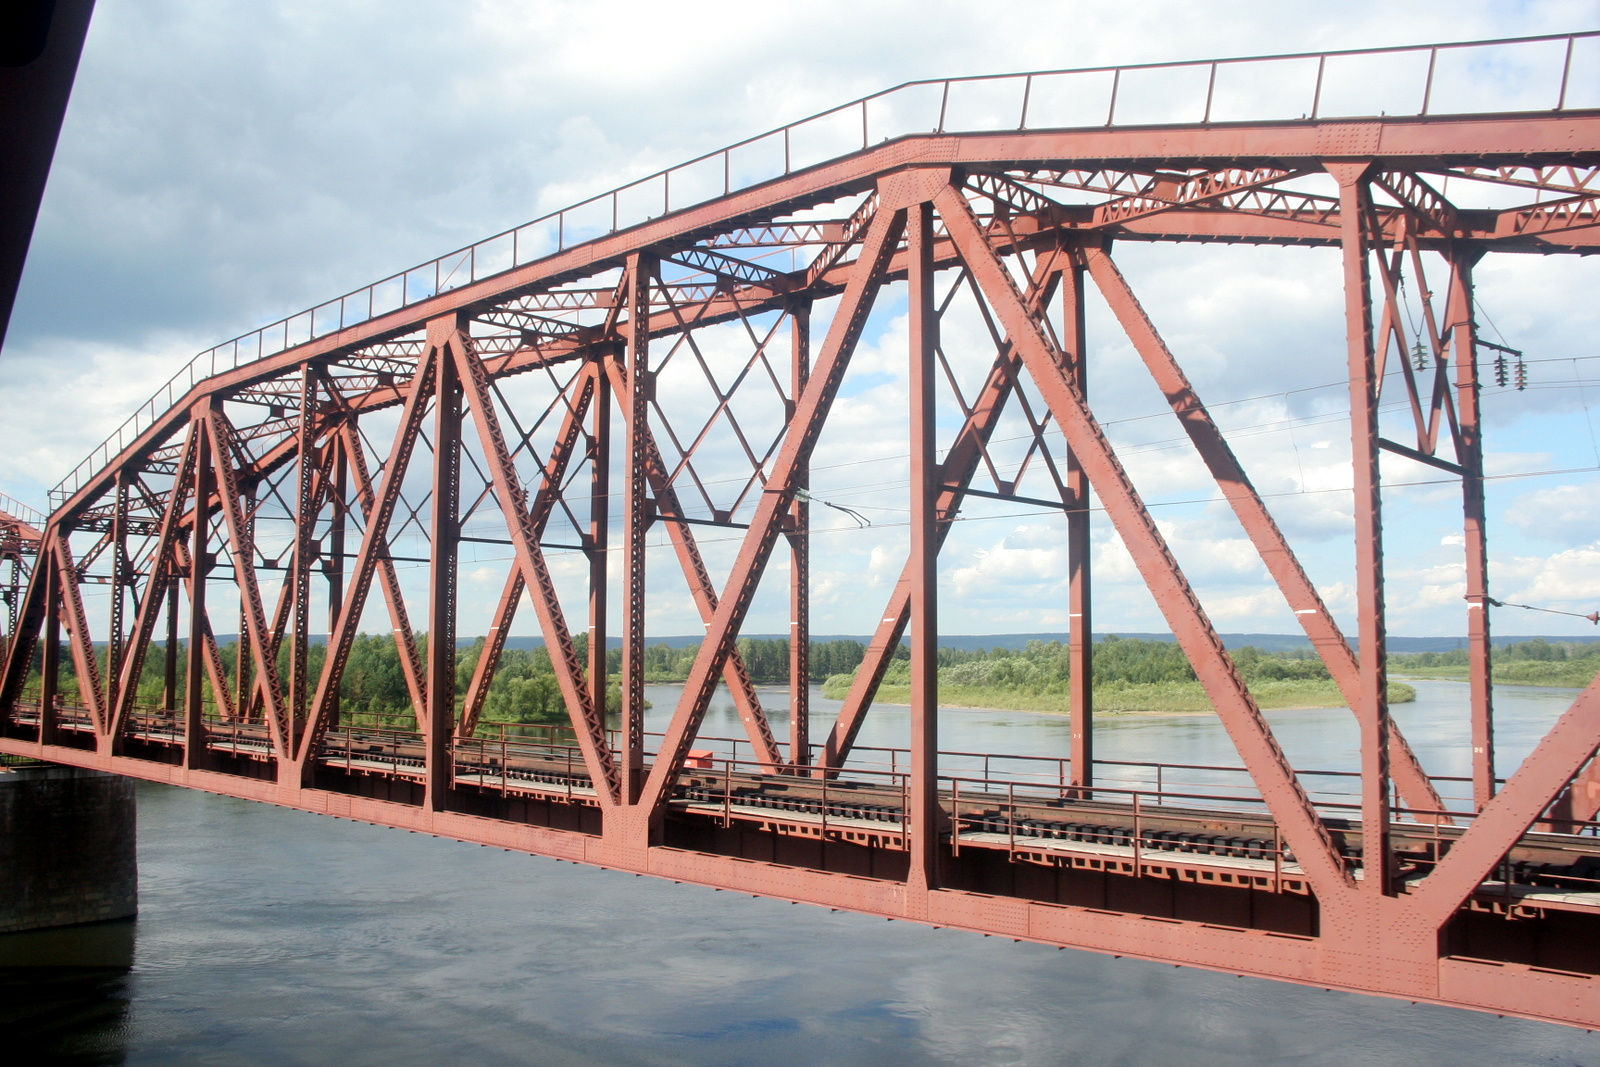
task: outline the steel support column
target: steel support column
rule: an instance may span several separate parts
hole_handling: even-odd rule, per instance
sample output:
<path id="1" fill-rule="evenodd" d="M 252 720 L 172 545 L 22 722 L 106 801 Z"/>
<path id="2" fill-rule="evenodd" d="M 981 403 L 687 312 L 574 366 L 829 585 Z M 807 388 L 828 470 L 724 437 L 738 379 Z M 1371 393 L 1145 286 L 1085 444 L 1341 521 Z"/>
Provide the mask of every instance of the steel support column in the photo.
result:
<path id="1" fill-rule="evenodd" d="M 1071 508 L 1066 514 L 1069 592 L 1069 691 L 1071 782 L 1080 798 L 1088 799 L 1093 781 L 1093 658 L 1091 574 L 1090 488 L 1086 474 L 1073 451 L 1067 447 L 1064 459 L 1064 484 L 1071 494 Z M 1087 399 L 1086 334 L 1084 299 L 1086 268 L 1078 262 L 1064 273 L 1062 334 L 1064 375 Z"/>
<path id="2" fill-rule="evenodd" d="M 593 370 L 594 390 L 591 413 L 589 530 L 586 545 L 589 575 L 587 671 L 591 704 L 603 719 L 607 705 L 608 681 L 609 511 L 612 401 L 609 376 L 597 365 Z"/>
<path id="3" fill-rule="evenodd" d="M 309 364 L 302 368 L 300 376 L 296 456 L 294 538 L 290 561 L 291 575 L 290 657 L 285 705 L 288 750 L 293 752 L 307 718 L 309 647 L 311 616 L 311 570 L 316 552 L 315 530 L 318 469 L 315 426 L 318 391 L 315 366 Z"/>
<path id="4" fill-rule="evenodd" d="M 235 703 L 240 721 L 250 721 L 253 691 L 249 640 L 248 605 L 241 599 L 235 648 Z M 241 533 L 245 544 L 253 555 L 256 504 L 255 497 L 255 484 L 242 487 L 241 508 L 245 518 Z M 333 631 L 330 627 L 330 639 Z"/>
<path id="5" fill-rule="evenodd" d="M 114 708 L 116 701 L 116 689 L 119 683 L 125 625 L 124 614 L 128 573 L 130 569 L 127 548 L 127 523 L 129 506 L 128 477 L 126 472 L 119 472 L 114 491 L 111 542 L 110 602 L 106 648 L 105 688 L 101 705 L 108 710 Z"/>
<path id="6" fill-rule="evenodd" d="M 788 536 L 791 552 L 789 635 L 789 715 L 790 719 L 789 762 L 797 767 L 810 765 L 809 697 L 810 693 L 810 612 L 809 605 L 810 519 L 809 502 L 798 492 L 791 506 Z M 805 390 L 810 370 L 810 302 L 800 301 L 790 308 L 791 354 L 791 408 Z M 809 489 L 809 461 L 797 465 L 794 479 L 797 489 Z"/>
<path id="7" fill-rule="evenodd" d="M 1354 496 L 1357 613 L 1359 620 L 1360 702 L 1354 707 L 1361 730 L 1361 802 L 1363 837 L 1363 891 L 1376 895 L 1391 895 L 1389 767 L 1389 716 L 1387 693 L 1381 522 L 1381 497 L 1376 360 L 1372 323 L 1367 230 L 1371 204 L 1367 183 L 1368 163 L 1331 163 L 1326 166 L 1339 183 L 1347 341 Z"/>
<path id="8" fill-rule="evenodd" d="M 193 769 L 206 767 L 206 732 L 204 723 L 205 653 L 207 641 L 207 577 L 209 570 L 209 504 L 215 488 L 215 473 L 211 467 L 208 435 L 200 434 L 196 442 L 193 491 L 194 507 L 189 550 L 189 598 L 188 643 L 185 667 L 183 711 L 183 749 L 184 767 Z M 178 590 L 178 583 L 174 582 L 173 591 Z"/>
<path id="9" fill-rule="evenodd" d="M 646 446 L 652 377 L 649 367 L 649 333 L 650 289 L 655 269 L 654 257 L 645 252 L 629 256 L 627 266 L 629 328 L 627 351 L 629 399 L 626 409 L 627 490 L 623 500 L 625 541 L 623 555 L 624 605 L 621 692 L 622 718 L 618 743 L 623 804 L 637 803 L 642 785 L 644 754 L 644 664 L 646 576 L 646 537 L 653 515 L 648 490 L 648 454 Z"/>
<path id="10" fill-rule="evenodd" d="M 1480 404 L 1480 386 L 1477 368 L 1472 269 L 1482 251 L 1459 247 L 1450 254 L 1452 271 L 1446 328 L 1455 365 L 1457 400 L 1457 463 L 1462 469 L 1467 615 L 1473 791 L 1475 807 L 1481 811 L 1495 793 L 1494 746 L 1486 518 Z"/>
<path id="11" fill-rule="evenodd" d="M 455 363 L 446 352 L 464 325 L 454 315 L 429 322 L 428 343 L 436 352 L 434 441 L 430 545 L 426 707 L 418 717 L 426 748 L 425 806 L 432 811 L 446 810 L 452 774 L 452 729 L 455 699 L 457 560 L 459 545 L 459 496 L 462 414 L 462 382 Z M 482 411 L 474 411 L 475 418 L 483 418 Z"/>
<path id="12" fill-rule="evenodd" d="M 908 271 L 910 442 L 910 571 L 914 575 L 910 600 L 910 663 L 911 715 L 909 804 L 910 836 L 910 885 L 922 889 L 937 887 L 941 813 L 938 796 L 938 568 L 937 504 L 942 480 L 936 458 L 935 357 L 939 335 L 934 290 L 932 203 L 913 204 L 907 211 Z"/>

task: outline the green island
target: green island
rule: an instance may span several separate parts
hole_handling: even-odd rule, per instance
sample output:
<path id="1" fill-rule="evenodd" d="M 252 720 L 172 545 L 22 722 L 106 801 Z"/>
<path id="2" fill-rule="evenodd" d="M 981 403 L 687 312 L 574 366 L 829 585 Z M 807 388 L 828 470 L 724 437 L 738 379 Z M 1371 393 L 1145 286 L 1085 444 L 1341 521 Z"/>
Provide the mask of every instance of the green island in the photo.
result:
<path id="1" fill-rule="evenodd" d="M 1491 675 L 1494 682 L 1500 684 L 1580 688 L 1589 684 L 1600 671 L 1600 642 L 1551 642 L 1542 638 L 1495 647 L 1491 664 Z M 1468 653 L 1464 648 L 1440 652 L 1390 654 L 1389 671 L 1392 676 L 1419 678 L 1467 679 L 1468 675 Z"/>
<path id="2" fill-rule="evenodd" d="M 1022 649 L 939 650 L 939 699 L 941 706 L 1067 714 L 1068 710 L 1068 647 L 1058 642 L 1031 641 Z M 1110 637 L 1095 642 L 1093 703 L 1097 714 L 1173 714 L 1210 712 L 1212 707 L 1182 650 L 1174 642 Z M 1311 649 L 1273 652 L 1247 646 L 1231 651 L 1236 664 L 1258 706 L 1267 710 L 1345 706 L 1344 697 Z M 908 661 L 899 657 L 887 670 L 875 700 L 884 703 L 909 703 Z M 825 680 L 823 694 L 841 700 L 853 682 L 853 674 L 838 674 Z M 1388 691 L 1391 704 L 1415 700 L 1414 688 L 1392 681 Z"/>
<path id="3" fill-rule="evenodd" d="M 1022 649 L 938 650 L 941 706 L 1065 714 L 1068 708 L 1068 647 L 1058 642 L 1031 641 Z M 1181 649 L 1174 642 L 1107 637 L 1095 643 L 1095 711 L 1114 714 L 1206 713 L 1212 708 Z M 356 725 L 415 730 L 415 719 L 397 645 L 389 635 L 357 635 L 338 691 L 341 721 Z M 548 652 L 542 648 L 505 648 L 482 708 L 479 730 L 494 731 L 498 724 L 563 724 L 568 718 Z M 1258 706 L 1267 710 L 1343 706 L 1343 697 L 1312 650 L 1268 651 L 1246 645 L 1231 653 Z M 1600 643 L 1556 642 L 1538 639 L 1497 647 L 1492 670 L 1495 683 L 1569 687 L 1586 686 L 1600 671 Z M 832 699 L 844 698 L 867 651 L 860 641 L 845 639 L 811 643 L 808 679 Z M 1467 678 L 1467 651 L 1390 654 L 1390 703 L 1415 700 L 1415 689 L 1394 678 Z M 787 639 L 740 638 L 738 648 L 754 683 L 776 685 L 789 683 L 790 651 Z M 645 649 L 645 677 L 651 683 L 680 683 L 687 678 L 699 646 L 656 644 Z M 152 643 L 142 665 L 136 704 L 146 707 L 167 706 L 165 648 Z M 909 704 L 908 649 L 898 648 L 874 699 L 885 704 Z M 455 691 L 459 710 L 486 645 L 482 638 L 458 650 Z M 77 702 L 78 679 L 70 651 L 64 644 L 58 656 L 58 689 L 64 701 Z M 222 643 L 217 654 L 230 693 L 238 693 L 238 643 Z M 608 649 L 608 713 L 620 707 L 620 649 Z M 307 685 L 320 676 L 327 652 L 322 644 L 307 647 Z M 180 643 L 172 706 L 182 706 L 187 649 Z M 221 714 L 208 677 L 202 699 L 210 716 Z M 276 657 L 280 678 L 289 677 L 289 649 L 283 646 Z M 37 649 L 29 687 L 37 692 L 42 653 Z M 586 634 L 574 639 L 580 663 L 586 659 Z M 426 657 L 426 634 L 416 638 L 418 662 Z M 101 678 L 107 670 L 104 647 L 98 649 Z"/>

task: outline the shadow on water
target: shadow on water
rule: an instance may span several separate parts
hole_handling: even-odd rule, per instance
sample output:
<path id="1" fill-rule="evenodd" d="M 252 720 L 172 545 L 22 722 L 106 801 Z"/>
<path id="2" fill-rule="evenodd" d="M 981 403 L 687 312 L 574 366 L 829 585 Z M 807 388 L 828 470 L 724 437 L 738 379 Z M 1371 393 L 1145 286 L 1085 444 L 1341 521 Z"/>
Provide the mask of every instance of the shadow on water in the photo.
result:
<path id="1" fill-rule="evenodd" d="M 125 1063 L 137 923 L 125 920 L 0 935 L 0 1028 L 10 1062 L 76 1065 L 105 1065 Z"/>

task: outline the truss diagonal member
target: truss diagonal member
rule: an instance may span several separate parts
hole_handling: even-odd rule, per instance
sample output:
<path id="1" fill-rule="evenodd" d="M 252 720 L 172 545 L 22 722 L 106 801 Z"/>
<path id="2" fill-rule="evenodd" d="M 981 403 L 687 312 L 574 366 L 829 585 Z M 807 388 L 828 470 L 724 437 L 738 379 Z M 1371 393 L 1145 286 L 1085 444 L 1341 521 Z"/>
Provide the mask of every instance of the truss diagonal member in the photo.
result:
<path id="1" fill-rule="evenodd" d="M 275 657 L 268 655 L 268 633 L 262 600 L 251 553 L 246 547 L 249 543 L 245 520 L 239 508 L 240 494 L 233 458 L 237 455 L 226 418 L 218 408 L 209 404 L 204 416 L 211 443 L 210 452 L 217 479 L 216 489 L 234 554 L 235 575 L 254 662 L 254 669 L 275 754 L 279 761 L 280 775 L 292 758 L 290 725 L 287 721 L 282 688 Z M 203 503 L 197 502 L 197 517 Z"/>
<path id="2" fill-rule="evenodd" d="M 977 220 L 957 190 L 949 187 L 938 194 L 935 201 L 958 250 L 1005 327 L 1031 375 L 1178 640 L 1274 818 L 1279 823 L 1319 900 L 1328 901 L 1352 888 L 1326 830 L 1193 591 L 1087 405 L 1065 374 L 1007 272 L 989 246 Z"/>
<path id="3" fill-rule="evenodd" d="M 1360 698 L 1360 674 L 1354 653 L 1243 468 L 1111 257 L 1101 249 L 1089 248 L 1084 251 L 1087 266 L 1103 296 L 1155 380 L 1300 623 L 1347 700 L 1353 707 Z M 1393 777 L 1408 807 L 1433 812 L 1444 811 L 1443 802 L 1397 726 L 1390 725 L 1389 746 Z"/>
<path id="4" fill-rule="evenodd" d="M 1309 173 L 1277 167 L 1242 168 L 1232 167 L 1196 175 L 1158 173 L 1141 191 L 1100 204 L 1094 211 L 1094 226 L 1112 225 L 1178 208 L 1192 207 L 1224 199 L 1239 193 L 1256 190 Z"/>
<path id="5" fill-rule="evenodd" d="M 840 262 L 850 249 L 868 229 L 878 212 L 879 194 L 875 188 L 845 222 L 841 230 L 807 268 L 803 285 L 798 288 L 805 290 L 811 289 Z"/>
<path id="6" fill-rule="evenodd" d="M 974 173 L 967 176 L 965 183 L 966 187 L 980 193 L 994 202 L 997 208 L 1003 205 L 1020 214 L 1037 217 L 1044 222 L 1053 212 L 1064 210 L 1064 205 L 1003 174 Z"/>
<path id="7" fill-rule="evenodd" d="M 985 459 L 985 447 L 996 428 L 1015 386 L 1020 360 L 1008 338 L 1002 342 L 995 361 L 942 465 L 943 485 L 936 503 L 936 549 L 943 544 L 961 503 L 963 492 Z M 835 725 L 825 744 L 820 770 L 841 768 L 853 746 L 871 702 L 909 623 L 913 567 L 908 560 L 870 639 L 864 658 L 836 717 Z M 1059 281 L 1059 264 L 1041 265 L 1043 276 L 1036 270 L 1027 303 L 1030 314 L 1036 315 L 1052 300 Z"/>
<path id="8" fill-rule="evenodd" d="M 138 605 L 134 628 L 124 654 L 107 732 L 113 746 L 122 733 L 136 696 L 145 658 L 166 593 L 168 583 L 174 579 L 170 573 L 190 487 L 193 483 L 192 472 L 199 435 L 205 432 L 202 421 L 193 419 L 185 435 L 178 463 L 178 471 L 167 499 L 155 545 L 150 555 L 144 595 Z"/>
<path id="9" fill-rule="evenodd" d="M 695 537 L 683 519 L 685 514 L 652 431 L 646 423 L 641 432 L 641 445 L 647 460 L 646 471 L 657 505 L 657 519 L 664 524 L 703 622 L 709 623 L 715 615 L 718 599 Z M 760 702 L 742 656 L 736 648 L 730 650 L 721 673 L 754 749 L 756 760 L 767 768 L 782 763 L 768 717 Z M 629 391 L 626 370 L 619 360 L 607 359 L 606 365 L 614 393 L 628 418 Z"/>
<path id="10" fill-rule="evenodd" d="M 334 697 L 337 693 L 376 571 L 384 560 L 386 579 L 393 581 L 392 561 L 388 561 L 388 530 L 399 501 L 401 486 L 415 450 L 437 367 L 438 353 L 430 348 L 421 354 L 387 459 L 382 486 L 366 513 L 366 524 L 336 626 L 329 639 L 327 655 L 297 758 L 303 769 L 310 766 L 329 724 Z M 420 731 L 425 731 L 426 694 L 421 683 L 423 671 L 410 635 L 396 634 L 397 643 L 404 639 L 400 654 Z M 364 459 L 358 440 L 352 449 L 349 435 L 359 433 L 352 424 L 346 430 L 346 445 L 364 506 L 371 492 Z M 390 613 L 404 610 L 396 583 Z"/>
<path id="11" fill-rule="evenodd" d="M 1495 236 L 1549 233 L 1591 228 L 1600 225 L 1600 193 L 1591 192 L 1571 197 L 1504 211 L 1496 218 Z"/>
<path id="12" fill-rule="evenodd" d="M 98 735 L 106 736 L 107 725 L 98 667 L 78 582 L 78 571 L 73 562 L 69 543 L 59 525 L 53 525 L 47 533 L 49 550 L 54 558 L 53 570 L 56 575 L 61 604 L 61 620 L 67 629 L 71 652 L 78 681 L 80 699 L 84 700 L 91 714 Z"/>
<path id="13" fill-rule="evenodd" d="M 541 472 L 541 482 L 531 505 L 531 524 L 535 541 L 542 539 L 583 428 L 583 422 L 595 394 L 595 373 L 592 362 L 581 372 L 577 385 L 578 396 L 568 404 L 553 449 Z M 464 701 L 457 728 L 458 738 L 468 738 L 473 735 L 508 636 L 510 628 L 526 586 L 520 566 L 512 565 Z"/>
<path id="14" fill-rule="evenodd" d="M 1498 794 L 1489 801 L 1431 872 L 1400 900 L 1432 930 L 1442 925 L 1482 883 L 1516 843 L 1600 747 L 1600 678 L 1586 687 L 1528 755 Z"/>
<path id="15" fill-rule="evenodd" d="M 725 588 L 707 630 L 641 796 L 641 805 L 654 815 L 662 809 L 680 772 L 770 556 L 793 498 L 797 473 L 805 469 L 861 334 L 906 222 L 904 209 L 876 212 L 805 390 L 798 398 L 771 475 L 761 496 Z"/>
<path id="16" fill-rule="evenodd" d="M 736 283 L 756 286 L 775 292 L 786 292 L 791 284 L 790 275 L 761 264 L 751 262 L 701 247 L 691 247 L 662 255 L 661 259 Z"/>
<path id="17" fill-rule="evenodd" d="M 33 654 L 38 645 L 47 609 L 49 583 L 43 577 L 48 568 L 45 553 L 41 548 L 16 615 L 15 628 L 7 637 L 4 662 L 4 676 L 0 680 L 0 722 L 4 721 L 13 713 L 31 668 Z"/>
<path id="18" fill-rule="evenodd" d="M 499 502 L 508 526 L 519 568 L 531 593 L 556 676 L 571 717 L 596 794 L 604 809 L 621 802 L 621 780 L 606 738 L 603 707 L 594 707 L 538 538 L 524 490 L 516 475 L 492 401 L 485 368 L 459 332 L 454 333 L 439 356 L 455 360 Z"/>
<path id="19" fill-rule="evenodd" d="M 1380 171 L 1374 173 L 1370 180 L 1399 202 L 1409 215 L 1428 229 L 1446 238 L 1462 237 L 1462 227 L 1455 207 L 1418 175 L 1407 171 Z"/>

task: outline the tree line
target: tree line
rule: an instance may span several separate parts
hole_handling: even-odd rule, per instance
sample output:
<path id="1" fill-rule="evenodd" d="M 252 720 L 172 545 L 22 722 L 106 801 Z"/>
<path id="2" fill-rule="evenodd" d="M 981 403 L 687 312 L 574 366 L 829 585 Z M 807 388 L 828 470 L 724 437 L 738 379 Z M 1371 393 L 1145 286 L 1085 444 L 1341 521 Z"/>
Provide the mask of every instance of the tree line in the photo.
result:
<path id="1" fill-rule="evenodd" d="M 1032 640 L 1023 648 L 938 649 L 941 684 L 1019 692 L 1037 696 L 1065 695 L 1070 678 L 1070 648 L 1061 642 Z M 414 730 L 415 716 L 396 644 L 390 635 L 361 635 L 354 638 L 338 698 L 344 722 Z M 481 721 L 495 723 L 562 723 L 569 720 L 547 649 L 504 648 L 481 713 Z M 1195 680 L 1193 668 L 1176 642 L 1107 636 L 1094 645 L 1093 667 L 1096 685 L 1144 685 Z M 1600 670 L 1600 643 L 1549 642 L 1541 638 L 1495 649 L 1496 680 L 1534 684 L 1584 684 Z M 1327 668 L 1311 650 L 1269 651 L 1247 646 L 1231 652 L 1245 682 L 1328 680 Z M 848 683 L 865 657 L 866 646 L 858 640 L 812 641 L 808 682 L 837 688 Z M 736 644 L 754 683 L 787 685 L 790 668 L 788 639 L 740 638 Z M 656 644 L 645 647 L 645 677 L 651 683 L 672 683 L 686 680 L 699 646 Z M 135 702 L 149 708 L 165 703 L 165 648 L 152 642 L 142 665 Z M 1460 650 L 1390 655 L 1391 669 L 1465 669 L 1468 653 Z M 455 694 L 459 710 L 486 645 L 483 638 L 457 651 Z M 64 700 L 77 702 L 77 678 L 68 646 L 62 644 L 58 686 Z M 613 647 L 607 653 L 608 711 L 619 710 L 621 650 Z M 230 692 L 237 693 L 239 644 L 232 640 L 218 648 Z M 903 644 L 895 650 L 884 684 L 907 684 L 909 650 Z M 327 654 L 324 645 L 307 648 L 307 679 L 319 678 Z M 185 688 L 184 648 L 181 642 L 173 706 L 181 706 Z M 280 678 L 289 677 L 289 650 L 285 645 L 277 655 Z M 574 637 L 580 663 L 587 663 L 587 634 Z M 416 637 L 418 661 L 426 661 L 427 635 Z M 41 653 L 36 649 L 32 686 L 37 687 Z M 206 700 L 216 704 L 207 678 Z M 99 650 L 104 677 L 105 649 Z"/>

